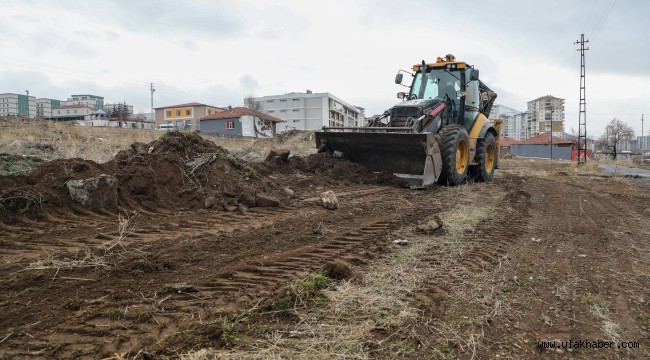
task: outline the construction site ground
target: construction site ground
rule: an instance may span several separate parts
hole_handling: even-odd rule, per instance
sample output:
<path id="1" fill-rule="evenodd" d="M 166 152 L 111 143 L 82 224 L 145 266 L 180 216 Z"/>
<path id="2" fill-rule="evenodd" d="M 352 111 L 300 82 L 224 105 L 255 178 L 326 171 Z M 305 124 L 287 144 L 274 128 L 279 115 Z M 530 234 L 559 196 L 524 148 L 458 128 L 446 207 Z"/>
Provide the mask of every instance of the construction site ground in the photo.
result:
<path id="1" fill-rule="evenodd" d="M 3 209 L 0 225 L 0 358 L 112 359 L 313 358 L 362 358 L 507 359 L 567 357 L 583 359 L 650 358 L 650 189 L 644 180 L 613 177 L 566 162 L 502 159 L 492 182 L 412 190 L 387 174 L 374 174 L 337 158 L 315 155 L 246 163 L 201 140 L 174 138 L 133 147 L 103 164 L 68 158 L 45 163 L 29 174 L 0 177 Z M 117 209 L 90 211 L 65 198 L 64 181 L 103 174 L 113 174 L 121 182 Z M 321 206 L 321 193 L 329 189 L 336 194 L 340 207 L 332 211 Z M 278 201 L 268 206 L 240 206 L 248 195 Z M 586 341 L 597 344 L 613 341 L 613 348 L 584 348 Z M 205 200 L 212 194 L 219 206 L 207 207 Z"/>

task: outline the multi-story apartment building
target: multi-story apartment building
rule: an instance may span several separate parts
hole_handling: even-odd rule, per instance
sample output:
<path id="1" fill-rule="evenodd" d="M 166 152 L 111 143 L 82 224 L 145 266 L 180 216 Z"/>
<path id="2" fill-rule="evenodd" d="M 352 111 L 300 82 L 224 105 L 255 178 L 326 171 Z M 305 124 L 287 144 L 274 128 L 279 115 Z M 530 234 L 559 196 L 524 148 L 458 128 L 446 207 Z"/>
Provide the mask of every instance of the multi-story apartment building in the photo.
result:
<path id="1" fill-rule="evenodd" d="M 86 120 L 90 119 L 92 114 L 96 113 L 96 109 L 90 106 L 81 104 L 77 104 L 73 105 L 62 105 L 58 107 L 52 108 L 52 113 L 51 118 L 57 120 Z"/>
<path id="2" fill-rule="evenodd" d="M 208 115 L 225 110 L 225 109 L 209 105 L 195 102 L 191 103 L 181 104 L 177 105 L 155 108 L 155 123 L 156 127 L 162 124 L 174 124 L 177 130 L 200 130 L 200 119 Z"/>
<path id="3" fill-rule="evenodd" d="M 52 99 L 44 98 L 38 98 L 34 101 L 36 101 L 36 117 L 41 118 L 48 118 L 52 117 L 52 108 L 56 108 L 61 106 L 61 101 Z"/>
<path id="4" fill-rule="evenodd" d="M 490 112 L 489 120 L 493 121 L 499 119 L 503 121 L 503 128 L 501 136 L 516 139 L 517 135 L 517 128 L 516 123 L 515 116 L 522 112 L 512 108 L 502 105 L 495 104 L 492 108 Z"/>
<path id="5" fill-rule="evenodd" d="M 528 119 L 528 112 L 522 112 L 515 115 L 514 118 L 514 132 L 512 138 L 516 140 L 521 141 L 528 139 L 527 135 Z"/>
<path id="6" fill-rule="evenodd" d="M 548 133 L 552 132 L 555 136 L 559 136 L 564 131 L 565 111 L 565 100 L 563 99 L 554 97 L 550 95 L 547 95 L 528 102 L 527 104 L 528 122 L 527 137 L 531 138 L 542 133 Z"/>
<path id="7" fill-rule="evenodd" d="M 36 107 L 36 99 L 34 96 L 30 96 L 12 93 L 4 93 L 0 95 L 0 116 L 23 116 L 29 118 L 34 118 L 37 116 Z"/>
<path id="8" fill-rule="evenodd" d="M 262 106 L 262 112 L 278 118 L 285 121 L 277 124 L 277 132 L 282 133 L 291 129 L 306 130 L 316 130 L 324 126 L 339 127 L 354 127 L 363 126 L 363 121 L 362 111 L 358 108 L 329 93 L 313 93 L 309 89 L 304 93 L 291 93 L 280 95 L 263 96 L 255 98 Z"/>
<path id="9" fill-rule="evenodd" d="M 104 106 L 104 97 L 95 95 L 87 94 L 80 94 L 78 95 L 72 95 L 65 101 L 61 103 L 62 106 L 75 105 L 83 105 L 99 110 L 103 110 Z"/>

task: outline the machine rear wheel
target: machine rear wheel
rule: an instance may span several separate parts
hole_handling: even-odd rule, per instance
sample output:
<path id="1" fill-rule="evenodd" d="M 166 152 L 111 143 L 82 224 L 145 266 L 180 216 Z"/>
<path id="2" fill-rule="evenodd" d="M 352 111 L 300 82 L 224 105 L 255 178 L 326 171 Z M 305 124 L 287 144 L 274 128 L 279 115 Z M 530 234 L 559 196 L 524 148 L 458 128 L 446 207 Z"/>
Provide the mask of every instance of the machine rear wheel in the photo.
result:
<path id="1" fill-rule="evenodd" d="M 465 128 L 459 125 L 448 125 L 439 132 L 437 138 L 441 150 L 442 166 L 440 177 L 438 179 L 438 183 L 443 185 L 454 186 L 464 183 L 467 179 L 469 164 L 469 137 Z"/>
<path id="2" fill-rule="evenodd" d="M 471 178 L 478 181 L 487 182 L 491 181 L 497 162 L 497 158 L 496 139 L 492 133 L 488 132 L 483 139 L 479 139 L 477 142 L 476 151 L 476 159 L 477 165 L 471 166 L 469 170 Z"/>

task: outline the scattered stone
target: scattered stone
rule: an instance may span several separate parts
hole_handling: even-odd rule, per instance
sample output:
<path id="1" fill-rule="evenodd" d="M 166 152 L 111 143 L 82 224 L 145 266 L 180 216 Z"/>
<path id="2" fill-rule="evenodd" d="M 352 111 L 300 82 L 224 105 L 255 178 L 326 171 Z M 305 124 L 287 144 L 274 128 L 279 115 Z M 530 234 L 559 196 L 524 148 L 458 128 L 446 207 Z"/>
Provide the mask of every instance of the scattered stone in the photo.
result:
<path id="1" fill-rule="evenodd" d="M 588 256 L 585 254 L 578 254 L 577 256 L 581 258 L 585 258 Z"/>
<path id="2" fill-rule="evenodd" d="M 393 243 L 399 245 L 404 245 L 408 244 L 408 240 L 404 239 L 396 239 L 398 240 L 394 240 Z"/>
<path id="3" fill-rule="evenodd" d="M 237 198 L 237 202 L 245 205 L 248 207 L 254 207 L 256 206 L 256 202 L 255 197 L 251 194 L 247 192 L 242 192 Z"/>
<path id="4" fill-rule="evenodd" d="M 205 200 L 204 204 L 206 209 L 210 209 L 214 207 L 220 210 L 222 210 L 224 207 L 221 201 L 217 198 L 213 196 L 208 196 Z"/>
<path id="5" fill-rule="evenodd" d="M 265 160 L 265 162 L 275 164 L 281 164 L 287 162 L 290 154 L 290 150 L 286 149 L 271 149 Z"/>
<path id="6" fill-rule="evenodd" d="M 244 214 L 248 211 L 248 207 L 245 205 L 241 203 L 239 205 L 238 203 L 237 209 L 240 213 Z"/>
<path id="7" fill-rule="evenodd" d="M 329 278 L 336 280 L 342 280 L 350 278 L 352 274 L 352 270 L 350 266 L 340 261 L 334 261 L 326 264 L 323 268 L 323 270 Z"/>
<path id="8" fill-rule="evenodd" d="M 416 229 L 420 231 L 429 234 L 442 227 L 441 226 L 435 219 L 431 219 L 426 222 L 422 224 L 420 224 Z"/>
<path id="9" fill-rule="evenodd" d="M 292 189 L 288 188 L 284 188 L 283 191 L 285 195 L 290 197 L 294 197 L 295 193 Z"/>
<path id="10" fill-rule="evenodd" d="M 276 207 L 280 206 L 280 201 L 270 196 L 258 195 L 256 201 L 256 206 L 261 207 Z"/>
<path id="11" fill-rule="evenodd" d="M 187 283 L 180 283 L 176 284 L 166 284 L 164 287 L 165 292 L 187 293 L 198 292 L 198 291 L 194 286 L 186 284 Z"/>
<path id="12" fill-rule="evenodd" d="M 541 239 L 537 239 L 533 237 L 532 236 L 531 241 L 537 243 L 541 243 L 542 240 Z"/>
<path id="13" fill-rule="evenodd" d="M 70 180 L 66 182 L 70 197 L 74 201 L 94 210 L 103 209 L 114 209 L 117 204 L 118 195 L 117 190 L 118 186 L 118 182 L 116 178 L 109 175 L 104 174 L 97 177 L 81 180 Z"/>
<path id="14" fill-rule="evenodd" d="M 321 202 L 322 206 L 328 209 L 333 210 L 337 209 L 339 205 L 338 199 L 337 198 L 334 192 L 330 190 L 321 193 Z"/>

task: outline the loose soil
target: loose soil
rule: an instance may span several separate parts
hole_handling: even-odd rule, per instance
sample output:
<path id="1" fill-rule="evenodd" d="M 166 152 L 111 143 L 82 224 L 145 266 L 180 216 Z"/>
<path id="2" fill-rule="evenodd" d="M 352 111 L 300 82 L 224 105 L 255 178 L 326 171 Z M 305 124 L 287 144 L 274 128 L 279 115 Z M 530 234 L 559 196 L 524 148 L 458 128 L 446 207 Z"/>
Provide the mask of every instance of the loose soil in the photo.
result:
<path id="1" fill-rule="evenodd" d="M 192 134 L 169 134 L 149 144 L 135 144 L 104 165 L 79 159 L 55 160 L 25 175 L 0 177 L 0 199 L 4 199 L 0 225 L 0 277 L 3 288 L 0 298 L 0 358 L 109 358 L 116 355 L 130 359 L 175 358 L 201 348 L 222 349 L 244 356 L 270 332 L 287 335 L 301 323 L 299 315 L 276 308 L 291 284 L 328 268 L 337 282 L 361 283 L 364 271 L 378 261 L 404 249 L 392 244 L 398 234 L 416 237 L 415 225 L 457 208 L 462 191 L 437 186 L 421 191 L 409 190 L 393 175 L 373 173 L 364 168 L 324 154 L 288 158 L 285 162 L 248 163 L 237 159 L 211 142 Z M 421 266 L 441 269 L 443 277 L 427 283 L 414 293 L 404 294 L 426 321 L 401 325 L 417 336 L 402 339 L 400 329 L 377 328 L 372 338 L 364 339 L 363 354 L 375 358 L 409 357 L 414 358 L 553 358 L 560 353 L 537 349 L 537 341 L 597 340 L 638 341 L 641 349 L 625 350 L 580 349 L 572 351 L 572 358 L 647 358 L 649 353 L 650 279 L 650 197 L 646 189 L 633 181 L 576 175 L 561 166 L 549 165 L 540 171 L 528 162 L 503 159 L 492 183 L 467 185 L 466 191 L 491 194 L 474 205 L 491 209 L 488 217 L 463 232 L 463 252 L 451 263 L 440 262 L 449 250 L 445 245 L 416 256 Z M 64 183 L 71 179 L 86 179 L 103 173 L 115 176 L 119 183 L 118 208 L 91 211 L 70 200 Z M 319 193 L 332 189 L 339 199 L 339 209 L 332 211 L 321 207 Z M 278 199 L 278 207 L 240 206 L 247 196 Z M 216 198 L 223 207 L 205 208 L 207 197 Z M 423 236 L 444 239 L 444 229 Z M 467 337 L 455 338 L 450 335 L 464 330 Z M 402 351 L 389 346 L 399 340 Z M 7 201 L 11 197 L 23 197 L 22 202 Z M 107 250 L 117 239 L 119 247 Z"/>

